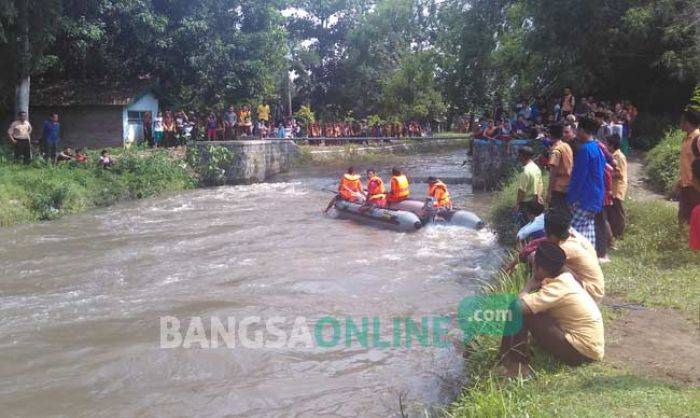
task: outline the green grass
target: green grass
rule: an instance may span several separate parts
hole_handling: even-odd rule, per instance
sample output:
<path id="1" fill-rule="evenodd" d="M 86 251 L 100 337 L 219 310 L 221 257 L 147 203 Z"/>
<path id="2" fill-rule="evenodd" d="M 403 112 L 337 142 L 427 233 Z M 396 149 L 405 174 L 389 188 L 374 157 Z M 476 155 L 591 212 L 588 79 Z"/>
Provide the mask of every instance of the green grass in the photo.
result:
<path id="1" fill-rule="evenodd" d="M 196 187 L 196 180 L 184 163 L 170 159 L 165 151 L 159 151 L 139 154 L 135 151 L 128 152 L 115 148 L 112 153 L 118 163 L 109 170 L 103 170 L 97 166 L 98 153 L 90 152 L 88 164 L 80 165 L 71 162 L 54 166 L 37 159 L 27 166 L 11 163 L 8 158 L 6 150 L 0 151 L 0 226 L 4 227 L 16 224 L 56 219 L 61 216 L 111 204 L 121 200 L 145 198 L 163 193 Z"/>
<path id="2" fill-rule="evenodd" d="M 513 209 L 515 206 L 517 195 L 517 183 L 514 177 L 503 185 L 501 191 L 496 194 L 492 201 L 489 216 L 489 226 L 496 235 L 500 243 L 505 246 L 511 247 L 517 243 L 516 235 L 518 228 L 514 218 Z"/>
<path id="3" fill-rule="evenodd" d="M 531 363 L 536 375 L 529 381 L 504 381 L 490 374 L 497 361 L 497 353 L 500 342 L 496 336 L 478 336 L 467 345 L 469 378 L 470 382 L 458 399 L 447 408 L 446 415 L 452 417 L 548 417 L 552 416 L 601 417 L 635 416 L 644 417 L 669 416 L 700 416 L 700 388 L 686 387 L 636 375 L 635 371 L 616 367 L 603 362 L 575 368 L 564 366 L 536 349 Z M 617 244 L 619 249 L 611 254 L 612 262 L 604 265 L 606 281 L 606 293 L 627 301 L 643 303 L 647 305 L 677 308 L 691 316 L 696 314 L 700 296 L 700 255 L 687 249 L 687 234 L 678 227 L 675 205 L 662 201 L 627 201 L 628 227 L 625 239 Z M 491 215 L 491 224 L 496 233 L 512 236 L 515 228 L 511 213 L 515 200 L 515 186 L 511 180 L 494 198 Z M 487 293 L 518 292 L 529 274 L 522 265 L 511 275 L 500 273 L 483 289 Z M 607 323 L 616 320 L 617 314 L 609 309 L 602 309 Z M 512 242 L 509 238 L 500 241 Z"/>
<path id="4" fill-rule="evenodd" d="M 536 366 L 539 370 L 536 376 L 529 381 L 518 381 L 504 382 L 490 376 L 476 377 L 473 386 L 467 390 L 452 404 L 447 413 L 448 417 L 550 417 L 554 416 L 571 417 L 660 417 L 688 417 L 700 415 L 700 389 L 676 386 L 672 384 L 639 377 L 629 371 L 602 364 L 593 364 L 573 369 L 569 367 L 546 363 L 544 359 L 538 359 Z"/>
<path id="5" fill-rule="evenodd" d="M 689 251 L 687 232 L 678 226 L 676 206 L 663 201 L 627 201 L 626 206 L 628 217 L 628 227 L 625 239 L 618 244 L 619 250 L 611 253 L 611 263 L 603 265 L 606 281 L 606 293 L 634 302 L 640 302 L 649 305 L 677 308 L 691 315 L 697 312 L 700 296 L 700 253 Z"/>

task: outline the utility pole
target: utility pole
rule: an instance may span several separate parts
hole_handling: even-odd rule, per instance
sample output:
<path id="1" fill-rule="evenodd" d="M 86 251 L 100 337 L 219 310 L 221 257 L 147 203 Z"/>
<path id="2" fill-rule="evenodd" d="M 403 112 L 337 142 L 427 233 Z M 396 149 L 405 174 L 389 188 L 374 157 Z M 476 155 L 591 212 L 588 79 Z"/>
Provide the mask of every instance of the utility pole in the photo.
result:
<path id="1" fill-rule="evenodd" d="M 20 34 L 17 44 L 19 55 L 18 81 L 15 91 L 15 115 L 21 111 L 29 113 L 30 76 L 31 54 L 29 32 L 29 0 L 20 0 L 19 16 Z"/>
<path id="2" fill-rule="evenodd" d="M 286 74 L 287 88 L 287 99 L 288 111 L 288 115 L 290 118 L 293 116 L 292 107 L 292 91 L 291 93 L 292 85 L 291 78 L 288 70 Z"/>

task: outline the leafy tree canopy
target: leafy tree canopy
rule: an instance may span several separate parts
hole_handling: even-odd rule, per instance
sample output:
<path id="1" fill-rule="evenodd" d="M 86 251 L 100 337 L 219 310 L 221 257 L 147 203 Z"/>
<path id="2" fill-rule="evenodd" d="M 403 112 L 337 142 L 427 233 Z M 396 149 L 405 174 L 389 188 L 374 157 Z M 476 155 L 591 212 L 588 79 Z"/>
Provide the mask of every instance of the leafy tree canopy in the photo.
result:
<path id="1" fill-rule="evenodd" d="M 68 79 L 87 80 L 126 80 L 149 76 L 173 103 L 195 107 L 248 102 L 285 95 L 287 71 L 293 73 L 294 111 L 307 104 L 320 119 L 353 117 L 410 118 L 433 118 L 480 110 L 527 96 L 558 94 L 564 86 L 571 86 L 577 94 L 590 94 L 602 98 L 628 98 L 645 110 L 660 112 L 677 111 L 686 103 L 693 86 L 700 81 L 700 2 L 691 0 L 173 0 L 0 0 L 0 101 L 9 109 L 19 77 L 30 74 L 39 84 Z"/>

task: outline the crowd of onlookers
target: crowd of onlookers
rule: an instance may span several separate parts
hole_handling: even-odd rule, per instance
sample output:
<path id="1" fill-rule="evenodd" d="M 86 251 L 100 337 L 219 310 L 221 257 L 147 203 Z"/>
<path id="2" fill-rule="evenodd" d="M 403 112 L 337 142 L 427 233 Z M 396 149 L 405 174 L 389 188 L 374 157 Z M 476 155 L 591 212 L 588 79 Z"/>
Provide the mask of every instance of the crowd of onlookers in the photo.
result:
<path id="1" fill-rule="evenodd" d="M 269 106 L 264 100 L 256 109 L 255 114 L 247 104 L 239 107 L 230 106 L 221 112 L 187 112 L 183 110 L 174 111 L 144 112 L 140 123 L 139 142 L 153 148 L 165 148 L 183 146 L 192 141 L 224 141 L 240 139 L 263 139 L 267 138 L 290 139 L 307 139 L 310 145 L 336 145 L 343 143 L 339 138 L 350 138 L 350 142 L 367 142 L 368 138 L 386 139 L 432 135 L 430 123 L 421 124 L 417 121 L 401 122 L 377 122 L 371 123 L 366 119 L 342 122 L 313 122 L 302 125 L 295 117 L 282 117 L 278 108 L 274 117 Z M 70 148 L 59 149 L 61 127 L 58 114 L 54 113 L 44 122 L 40 142 L 41 155 L 47 160 L 55 163 L 69 160 L 84 163 L 87 156 L 83 148 L 75 152 Z M 25 112 L 20 112 L 8 131 L 8 138 L 12 146 L 16 158 L 27 163 L 31 160 L 32 149 L 31 142 L 32 127 Z M 109 167 L 109 163 L 102 166 Z"/>
<path id="2" fill-rule="evenodd" d="M 472 126 L 474 134 L 478 138 L 507 141 L 513 139 L 535 139 L 543 136 L 547 126 L 555 124 L 575 123 L 577 119 L 586 116 L 595 117 L 600 124 L 600 131 L 598 135 L 603 138 L 616 133 L 622 140 L 621 148 L 625 154 L 629 151 L 629 142 L 632 135 L 631 126 L 638 114 L 636 107 L 627 101 L 607 102 L 597 100 L 591 97 L 576 98 L 568 88 L 563 91 L 562 97 L 545 100 L 541 97 L 536 97 L 519 101 L 513 109 L 504 109 L 498 106 L 494 111 L 492 117 L 486 115 Z"/>
<path id="3" fill-rule="evenodd" d="M 155 116 L 149 112 L 145 113 L 142 120 L 143 134 L 143 141 L 151 147 L 171 147 L 184 145 L 191 141 L 205 140 L 212 141 L 221 141 L 247 137 L 269 137 L 270 130 L 275 127 L 271 122 L 270 106 L 264 101 L 257 107 L 256 120 L 253 120 L 253 113 L 250 106 L 246 105 L 238 107 L 230 106 L 222 111 L 197 112 L 191 111 L 187 112 L 183 110 L 175 111 L 167 110 L 158 112 Z"/>
<path id="4" fill-rule="evenodd" d="M 520 228 L 516 235 L 522 246 L 517 258 L 504 269 L 512 273 L 519 263 L 528 263 L 533 274 L 520 292 L 515 309 L 522 314 L 522 328 L 503 336 L 501 348 L 501 374 L 512 377 L 529 374 L 529 333 L 541 347 L 569 365 L 578 365 L 602 359 L 604 354 L 604 336 L 602 316 L 598 307 L 605 294 L 605 281 L 601 265 L 609 260 L 608 251 L 615 248 L 615 240 L 623 238 L 626 224 L 624 203 L 628 186 L 627 158 L 622 151 L 623 139 L 630 132 L 615 126 L 629 121 L 637 115 L 632 105 L 620 103 L 611 108 L 589 99 L 579 111 L 569 90 L 548 120 L 551 124 L 529 139 L 540 139 L 547 144 L 545 152 L 538 157 L 532 146 L 518 148 L 518 156 L 523 168 L 517 179 L 517 192 L 514 216 Z M 686 135 L 681 148 L 679 189 L 680 195 L 678 218 L 683 229 L 689 225 L 689 247 L 700 251 L 700 103 L 684 111 L 681 127 Z M 532 120 L 532 114 L 523 114 L 524 101 L 517 112 L 517 121 Z M 542 170 L 549 170 L 549 187 L 543 188 Z"/>
<path id="5" fill-rule="evenodd" d="M 394 123 L 383 122 L 369 123 L 366 119 L 349 122 L 302 122 L 296 117 L 273 116 L 268 103 L 264 102 L 259 105 L 254 113 L 249 105 L 237 107 L 231 106 L 220 112 L 191 112 L 166 110 L 154 116 L 147 111 L 143 118 L 143 141 L 152 147 L 170 147 L 183 145 L 190 141 L 223 141 L 241 139 L 267 138 L 286 139 L 308 138 L 311 144 L 331 144 L 340 142 L 331 139 L 342 138 L 376 138 L 419 137 L 432 132 L 430 125 L 416 122 Z"/>
<path id="6" fill-rule="evenodd" d="M 372 123 L 363 118 L 362 120 L 349 122 L 338 122 L 310 123 L 306 132 L 308 138 L 389 138 L 420 137 L 424 135 L 432 135 L 432 130 L 429 124 L 421 124 L 414 120 L 406 122 L 378 122 Z"/>

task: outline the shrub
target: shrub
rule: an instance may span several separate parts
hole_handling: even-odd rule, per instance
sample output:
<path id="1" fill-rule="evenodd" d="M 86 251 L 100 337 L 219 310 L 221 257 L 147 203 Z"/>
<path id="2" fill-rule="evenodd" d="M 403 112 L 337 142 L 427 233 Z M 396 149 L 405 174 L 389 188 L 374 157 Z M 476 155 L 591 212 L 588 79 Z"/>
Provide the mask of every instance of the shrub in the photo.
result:
<path id="1" fill-rule="evenodd" d="M 295 117 L 299 122 L 303 128 L 308 128 L 309 124 L 315 123 L 316 119 L 315 115 L 310 106 L 301 106 L 301 108 L 295 113 Z"/>
<path id="2" fill-rule="evenodd" d="M 516 202 L 517 192 L 517 182 L 513 176 L 509 182 L 495 195 L 491 205 L 490 220 L 489 224 L 493 231 L 497 236 L 500 243 L 506 246 L 513 246 L 516 242 L 516 236 L 518 229 L 513 211 Z"/>
<path id="3" fill-rule="evenodd" d="M 682 131 L 675 129 L 667 131 L 659 143 L 648 153 L 646 161 L 646 169 L 653 187 L 658 191 L 671 196 L 674 187 L 679 175 L 679 162 L 680 146 L 684 135 Z"/>
<path id="4" fill-rule="evenodd" d="M 205 154 L 200 157 L 200 162 L 193 167 L 199 175 L 202 182 L 206 185 L 221 185 L 225 183 L 226 175 L 226 171 L 229 169 L 234 158 L 233 152 L 227 148 L 222 146 L 207 146 Z"/>
<path id="5" fill-rule="evenodd" d="M 641 114 L 635 121 L 632 126 L 632 131 L 633 137 L 631 141 L 631 146 L 636 149 L 647 151 L 655 147 L 661 140 L 667 132 L 677 125 L 677 118 L 670 115 L 655 115 Z"/>

